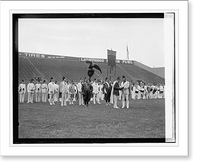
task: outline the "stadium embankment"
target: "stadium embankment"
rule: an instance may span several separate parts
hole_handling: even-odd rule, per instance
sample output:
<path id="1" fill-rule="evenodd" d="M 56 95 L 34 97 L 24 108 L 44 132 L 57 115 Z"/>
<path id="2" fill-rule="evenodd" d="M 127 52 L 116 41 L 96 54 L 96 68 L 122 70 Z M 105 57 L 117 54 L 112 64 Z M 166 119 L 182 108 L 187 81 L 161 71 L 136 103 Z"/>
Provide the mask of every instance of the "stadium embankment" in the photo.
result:
<path id="1" fill-rule="evenodd" d="M 19 58 L 18 64 L 18 68 L 19 80 L 23 79 L 28 82 L 31 78 L 40 77 L 44 79 L 49 80 L 53 76 L 57 81 L 61 81 L 62 77 L 66 76 L 68 80 L 78 81 L 82 78 L 87 77 L 87 73 L 88 65 L 84 62 L 90 58 L 76 57 L 70 57 L 59 56 L 44 54 L 40 54 L 23 52 L 19 52 L 18 58 Z M 130 80 L 141 80 L 147 83 L 164 83 L 165 79 L 157 75 L 134 64 L 134 61 L 128 60 L 117 60 L 116 72 L 115 76 L 120 76 L 124 75 Z M 96 71 L 93 78 L 102 79 L 102 80 L 106 77 L 108 73 L 107 67 L 107 60 L 105 59 L 91 58 L 90 60 L 94 62 L 100 66 L 102 70 L 102 75 L 100 72 Z M 114 78 L 114 74 L 112 77 Z"/>

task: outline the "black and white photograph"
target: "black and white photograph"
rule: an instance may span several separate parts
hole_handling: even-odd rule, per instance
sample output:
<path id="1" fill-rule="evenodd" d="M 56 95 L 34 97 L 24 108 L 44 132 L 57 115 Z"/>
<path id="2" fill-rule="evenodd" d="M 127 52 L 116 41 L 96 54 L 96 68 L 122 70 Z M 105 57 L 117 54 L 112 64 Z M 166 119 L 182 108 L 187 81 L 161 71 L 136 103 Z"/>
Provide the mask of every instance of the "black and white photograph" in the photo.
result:
<path id="1" fill-rule="evenodd" d="M 67 13 L 57 14 L 53 13 L 35 14 L 28 13 L 24 14 L 12 14 L 13 22 L 13 82 L 14 105 L 18 110 L 13 112 L 13 143 L 145 143 L 162 143 L 166 142 L 166 104 L 165 102 L 166 92 L 172 95 L 172 102 L 175 96 L 173 88 L 170 92 L 166 88 L 165 69 L 165 57 L 166 51 L 165 44 L 165 40 L 166 31 L 169 31 L 169 36 L 174 38 L 175 25 L 173 21 L 175 17 L 175 13 L 144 13 Z M 173 122 L 171 124 L 173 137 L 171 142 L 176 142 L 175 136 L 175 111 L 172 104 L 173 117 Z M 171 16 L 172 24 L 167 27 L 166 19 Z M 175 69 L 173 65 L 171 70 L 174 73 Z M 170 78 L 174 79 L 174 74 L 172 73 Z M 166 27 L 171 30 L 166 30 Z"/>
<path id="2" fill-rule="evenodd" d="M 91 2 L 87 1 L 79 2 L 74 1 L 24 2 L 1 2 L 1 61 L 1 100 L 0 129 L 1 147 L 0 155 L 5 156 L 188 156 L 189 131 L 188 96 L 188 21 L 188 5 L 187 0 L 181 1 L 141 1 Z"/>

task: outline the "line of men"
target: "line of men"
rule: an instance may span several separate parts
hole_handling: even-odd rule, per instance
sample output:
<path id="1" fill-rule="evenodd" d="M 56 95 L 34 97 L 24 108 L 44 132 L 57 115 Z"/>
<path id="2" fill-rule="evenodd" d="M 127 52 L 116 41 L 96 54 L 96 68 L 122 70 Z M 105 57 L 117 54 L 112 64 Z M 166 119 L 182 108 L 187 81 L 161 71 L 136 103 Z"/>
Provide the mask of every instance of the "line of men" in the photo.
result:
<path id="1" fill-rule="evenodd" d="M 74 101 L 78 100 L 78 105 L 83 105 L 87 107 L 92 100 L 94 104 L 101 104 L 101 101 L 105 100 L 107 106 L 108 105 L 113 104 L 113 108 L 119 108 L 117 104 L 118 100 L 122 100 L 122 108 L 129 108 L 129 101 L 132 97 L 132 99 L 143 99 L 160 98 L 164 98 L 164 85 L 146 85 L 143 83 L 130 84 L 130 82 L 126 80 L 126 76 L 122 76 L 122 78 L 118 77 L 114 82 L 109 81 L 107 77 L 104 82 L 97 82 L 97 80 L 91 81 L 85 79 L 81 80 L 77 83 L 73 82 L 74 81 L 68 82 L 64 76 L 59 86 L 57 82 L 52 77 L 47 85 L 45 79 L 41 85 L 39 79 L 35 85 L 33 81 L 35 80 L 31 79 L 27 86 L 27 90 L 26 89 L 26 85 L 23 79 L 22 82 L 19 86 L 19 102 L 24 104 L 24 98 L 26 91 L 28 92 L 28 103 L 33 103 L 34 95 L 35 93 L 35 102 L 40 102 L 40 98 L 42 97 L 42 102 L 47 102 L 47 98 L 50 104 L 50 105 L 54 105 L 60 101 L 61 106 L 67 106 L 68 102 L 70 104 L 74 104 Z"/>

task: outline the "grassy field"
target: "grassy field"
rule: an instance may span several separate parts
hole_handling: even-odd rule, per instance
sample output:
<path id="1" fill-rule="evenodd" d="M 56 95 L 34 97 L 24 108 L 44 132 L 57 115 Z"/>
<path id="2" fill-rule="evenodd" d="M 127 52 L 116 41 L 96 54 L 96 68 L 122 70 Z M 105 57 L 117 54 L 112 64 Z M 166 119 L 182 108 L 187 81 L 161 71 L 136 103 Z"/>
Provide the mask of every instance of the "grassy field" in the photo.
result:
<path id="1" fill-rule="evenodd" d="M 130 109 L 115 109 L 111 106 L 106 106 L 104 102 L 100 105 L 94 105 L 91 101 L 89 107 L 80 106 L 76 104 L 74 105 L 69 105 L 66 107 L 61 107 L 60 104 L 51 107 L 48 103 L 19 104 L 19 138 L 165 138 L 165 103 L 164 99 L 149 99 L 147 100 L 130 100 Z M 118 106 L 121 107 L 121 102 L 118 102 Z"/>

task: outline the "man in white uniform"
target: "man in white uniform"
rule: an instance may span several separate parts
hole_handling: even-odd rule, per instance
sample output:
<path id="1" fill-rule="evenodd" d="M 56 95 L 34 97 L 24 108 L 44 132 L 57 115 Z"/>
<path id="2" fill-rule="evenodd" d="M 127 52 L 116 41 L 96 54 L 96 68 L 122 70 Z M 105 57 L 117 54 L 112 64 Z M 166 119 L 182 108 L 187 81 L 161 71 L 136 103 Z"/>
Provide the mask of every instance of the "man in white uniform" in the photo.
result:
<path id="1" fill-rule="evenodd" d="M 97 84 L 96 79 L 94 79 L 94 81 L 92 85 L 93 89 L 93 103 L 96 104 L 96 100 L 98 104 L 100 104 L 99 99 L 99 94 L 98 96 L 99 91 L 98 82 Z"/>
<path id="2" fill-rule="evenodd" d="M 58 86 L 57 81 L 55 81 L 54 88 L 54 102 L 58 102 L 59 90 L 59 84 Z"/>
<path id="3" fill-rule="evenodd" d="M 160 86 L 160 98 L 164 98 L 164 85 L 162 83 Z"/>
<path id="4" fill-rule="evenodd" d="M 42 92 L 42 102 L 46 102 L 47 98 L 47 95 L 48 87 L 45 80 L 44 79 L 42 86 L 41 84 Z"/>
<path id="5" fill-rule="evenodd" d="M 125 106 L 125 100 L 126 102 L 126 106 L 128 109 L 129 107 L 129 81 L 126 80 L 125 76 L 123 76 L 122 79 L 123 80 L 121 84 L 122 89 L 123 87 L 122 92 L 122 108 L 124 108 Z"/>
<path id="6" fill-rule="evenodd" d="M 76 91 L 75 85 L 73 81 L 71 81 L 71 83 L 69 85 L 69 97 L 68 95 L 69 100 L 69 104 L 74 104 L 74 98 Z"/>
<path id="7" fill-rule="evenodd" d="M 103 84 L 101 82 L 98 86 L 98 94 L 99 102 L 101 105 L 100 100 L 103 100 L 103 96 L 101 95 L 103 95 L 102 91 L 103 87 Z"/>
<path id="8" fill-rule="evenodd" d="M 26 103 L 33 103 L 33 96 L 35 88 L 35 86 L 33 82 L 33 78 L 32 80 L 31 78 L 30 83 L 29 82 L 27 86 L 28 98 L 28 102 Z"/>
<path id="9" fill-rule="evenodd" d="M 26 91 L 26 86 L 24 80 L 21 81 L 23 82 L 19 85 L 18 92 L 19 90 L 20 101 L 19 99 L 20 103 L 24 103 L 24 99 Z"/>
<path id="10" fill-rule="evenodd" d="M 67 85 L 65 77 L 63 77 L 63 79 L 61 83 L 60 84 L 60 91 L 62 95 L 61 96 L 61 105 L 62 107 L 64 103 L 64 106 L 67 106 L 66 102 L 67 96 Z"/>
<path id="11" fill-rule="evenodd" d="M 83 101 L 82 88 L 82 81 L 80 78 L 80 81 L 77 86 L 78 93 L 79 105 L 84 105 Z"/>
<path id="12" fill-rule="evenodd" d="M 49 99 L 50 105 L 55 105 L 54 100 L 53 98 L 55 89 L 53 79 L 53 77 L 51 77 L 50 82 L 48 85 L 49 95 Z"/>
<path id="13" fill-rule="evenodd" d="M 35 100 L 36 102 L 40 102 L 41 90 L 41 85 L 39 81 L 38 80 L 35 86 Z"/>

